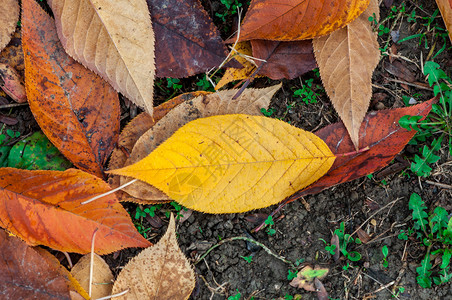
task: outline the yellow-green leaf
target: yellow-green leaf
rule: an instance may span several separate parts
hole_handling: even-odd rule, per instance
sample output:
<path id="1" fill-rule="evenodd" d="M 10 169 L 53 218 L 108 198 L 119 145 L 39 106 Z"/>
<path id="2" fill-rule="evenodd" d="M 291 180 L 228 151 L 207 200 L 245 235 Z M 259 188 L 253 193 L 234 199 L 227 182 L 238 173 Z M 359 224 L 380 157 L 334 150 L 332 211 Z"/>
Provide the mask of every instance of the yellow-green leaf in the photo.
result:
<path id="1" fill-rule="evenodd" d="M 236 114 L 209 117 L 195 120 L 182 127 L 171 137 L 144 159 L 134 164 L 121 169 L 109 171 L 114 174 L 133 177 L 155 186 L 172 198 L 188 208 L 209 213 L 236 213 L 265 207 L 280 202 L 286 197 L 314 182 L 328 171 L 336 158 L 324 142 L 313 134 L 299 129 L 279 120 L 257 116 Z"/>

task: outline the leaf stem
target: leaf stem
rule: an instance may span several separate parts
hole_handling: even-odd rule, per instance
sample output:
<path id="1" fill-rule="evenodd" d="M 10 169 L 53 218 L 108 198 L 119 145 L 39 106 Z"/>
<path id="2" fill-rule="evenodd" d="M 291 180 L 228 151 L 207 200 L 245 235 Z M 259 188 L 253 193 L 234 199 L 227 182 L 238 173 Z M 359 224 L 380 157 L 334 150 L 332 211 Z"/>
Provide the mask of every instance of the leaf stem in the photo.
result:
<path id="1" fill-rule="evenodd" d="M 370 149 L 369 146 L 367 146 L 363 148 L 356 151 L 349 152 L 340 154 L 337 154 L 336 157 L 342 157 L 354 155 L 362 153 L 368 151 Z"/>

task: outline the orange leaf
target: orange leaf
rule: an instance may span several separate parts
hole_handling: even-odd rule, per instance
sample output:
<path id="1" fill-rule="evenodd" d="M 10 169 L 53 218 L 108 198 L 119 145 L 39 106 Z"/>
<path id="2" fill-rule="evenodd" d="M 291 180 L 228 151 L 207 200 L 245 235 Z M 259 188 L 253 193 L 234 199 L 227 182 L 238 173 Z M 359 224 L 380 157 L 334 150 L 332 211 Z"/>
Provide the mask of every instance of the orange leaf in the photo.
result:
<path id="1" fill-rule="evenodd" d="M 449 33 L 449 37 L 452 42 L 452 0 L 436 0 L 436 2 L 440 10 L 443 19 L 447 29 Z"/>
<path id="2" fill-rule="evenodd" d="M 101 176 L 103 171 L 103 165 L 111 152 L 118 137 L 119 131 L 119 101 L 116 92 L 102 79 L 75 61 L 66 54 L 59 41 L 53 20 L 45 13 L 34 0 L 24 0 L 22 14 L 22 39 L 25 57 L 25 64 L 26 90 L 31 109 L 38 123 L 51 142 L 75 165 L 85 171 Z"/>
<path id="3" fill-rule="evenodd" d="M 71 169 L 63 172 L 55 171 L 32 171 L 9 168 L 0 168 L 0 225 L 24 240 L 30 245 L 44 245 L 60 251 L 83 253 L 90 252 L 93 232 L 97 230 L 95 245 L 95 252 L 99 254 L 105 254 L 128 247 L 146 247 L 151 245 L 135 229 L 127 213 L 119 203 L 114 195 L 108 195 L 84 205 L 80 204 L 95 195 L 104 193 L 110 190 L 109 186 L 99 178 L 79 170 Z"/>
<path id="4" fill-rule="evenodd" d="M 253 0 L 241 26 L 241 33 L 239 41 L 259 39 L 286 41 L 309 39 L 325 35 L 343 27 L 358 17 L 368 6 L 370 0 L 317 0 L 313 1 L 297 0 Z"/>
<path id="5" fill-rule="evenodd" d="M 50 253 L 42 249 L 34 249 L 28 246 L 18 238 L 10 236 L 4 231 L 0 229 L 0 253 L 2 254 L 0 258 L 0 288 L 2 299 L 69 299 L 70 292 L 80 287 L 71 282 L 70 274 L 61 266 L 56 258 L 52 259 Z M 81 291 L 84 295 L 84 291 Z"/>

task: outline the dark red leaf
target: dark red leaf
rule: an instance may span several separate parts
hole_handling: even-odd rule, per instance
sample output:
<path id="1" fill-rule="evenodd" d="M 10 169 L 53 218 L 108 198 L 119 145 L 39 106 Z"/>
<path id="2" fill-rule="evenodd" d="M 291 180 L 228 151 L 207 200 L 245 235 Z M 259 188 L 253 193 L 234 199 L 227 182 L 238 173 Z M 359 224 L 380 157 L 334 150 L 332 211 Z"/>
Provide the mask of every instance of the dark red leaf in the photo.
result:
<path id="1" fill-rule="evenodd" d="M 401 117 L 405 115 L 420 115 L 425 117 L 430 111 L 432 105 L 436 100 L 435 98 L 418 105 L 404 108 L 371 112 L 367 114 L 362 124 L 360 131 L 360 144 L 363 148 L 368 146 L 370 149 L 357 155 L 337 157 L 333 165 L 326 175 L 310 186 L 296 193 L 289 198 L 288 201 L 307 195 L 317 193 L 332 186 L 350 181 L 372 173 L 387 165 L 406 145 L 416 132 L 415 130 L 409 131 L 399 126 L 398 122 Z M 335 155 L 355 151 L 353 144 L 343 123 L 335 123 L 324 128 L 314 133 L 325 141 Z"/>
<path id="2" fill-rule="evenodd" d="M 218 67 L 227 56 L 227 50 L 220 36 L 219 32 L 198 0 L 147 0 L 148 5 L 151 16 L 156 39 L 156 47 L 155 51 L 156 59 L 157 77 L 174 77 L 178 78 L 190 76 L 199 73 L 205 72 L 213 67 Z"/>
<path id="3" fill-rule="evenodd" d="M 311 40 L 288 42 L 283 42 L 263 40 L 252 40 L 251 42 L 253 54 L 254 57 L 267 60 L 267 62 L 255 61 L 259 65 L 263 64 L 257 75 L 263 75 L 275 80 L 286 78 L 287 79 L 292 79 L 312 70 L 317 66 L 313 51 L 312 42 Z"/>

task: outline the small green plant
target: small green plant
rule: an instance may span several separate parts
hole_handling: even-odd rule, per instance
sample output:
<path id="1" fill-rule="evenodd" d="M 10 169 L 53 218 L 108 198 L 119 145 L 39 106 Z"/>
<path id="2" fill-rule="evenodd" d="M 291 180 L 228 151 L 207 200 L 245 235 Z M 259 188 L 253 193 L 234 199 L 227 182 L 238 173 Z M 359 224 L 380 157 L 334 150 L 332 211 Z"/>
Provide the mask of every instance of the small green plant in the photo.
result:
<path id="1" fill-rule="evenodd" d="M 207 79 L 205 73 L 196 83 L 196 84 L 200 90 L 214 92 L 215 90 L 211 83 Z"/>
<path id="2" fill-rule="evenodd" d="M 238 12 L 238 8 L 242 7 L 242 3 L 241 3 L 237 0 L 220 0 L 224 7 L 223 11 L 221 13 L 217 12 L 215 15 L 220 18 L 223 22 L 226 22 L 226 17 L 231 16 L 237 13 Z"/>
<path id="3" fill-rule="evenodd" d="M 147 214 L 154 218 L 155 214 L 155 211 L 161 208 L 161 205 L 153 205 L 155 206 L 148 207 L 143 209 L 143 210 L 139 207 L 136 208 L 136 210 L 135 219 L 138 220 L 141 218 L 147 217 L 146 216 Z"/>
<path id="4" fill-rule="evenodd" d="M 228 300 L 240 300 L 241 296 L 241 294 L 238 290 L 237 288 L 237 294 L 233 295 L 234 296 L 230 296 L 229 295 Z"/>
<path id="5" fill-rule="evenodd" d="M 389 263 L 387 259 L 389 251 L 387 245 L 384 245 L 382 248 L 383 259 L 382 263 L 383 267 L 387 268 L 389 265 Z"/>
<path id="6" fill-rule="evenodd" d="M 261 108 L 261 112 L 264 116 L 268 117 L 272 116 L 275 111 L 273 108 L 269 108 L 268 110 L 264 108 Z"/>
<path id="7" fill-rule="evenodd" d="M 247 263 L 251 263 L 253 258 L 253 256 L 251 255 L 249 256 L 239 256 L 247 262 Z"/>
<path id="8" fill-rule="evenodd" d="M 265 221 L 266 227 L 266 232 L 271 236 L 275 234 L 276 232 L 276 230 L 271 227 L 274 225 L 273 217 L 270 214 Z"/>
<path id="9" fill-rule="evenodd" d="M 398 286 L 396 289 L 395 293 L 391 296 L 396 298 L 398 297 L 405 292 L 405 288 L 401 286 Z"/>
<path id="10" fill-rule="evenodd" d="M 439 102 L 434 104 L 430 113 L 425 120 L 421 120 L 422 116 L 415 116 L 405 115 L 399 121 L 400 126 L 408 130 L 414 129 L 418 131 L 410 143 L 416 145 L 420 142 L 425 142 L 430 137 L 435 137 L 432 142 L 430 147 L 426 145 L 420 149 L 420 155 L 415 155 L 414 160 L 411 165 L 411 171 L 417 175 L 426 177 L 430 175 L 432 169 L 430 165 L 438 161 L 440 158 L 436 153 L 440 150 L 442 141 L 448 138 L 449 152 L 452 156 L 452 80 L 440 67 L 437 63 L 428 60 L 424 67 L 424 75 L 428 76 L 429 85 L 433 87 L 434 95 L 439 97 Z"/>
<path id="11" fill-rule="evenodd" d="M 317 103 L 318 98 L 319 94 L 313 89 L 319 88 L 317 86 L 313 87 L 313 83 L 314 79 L 310 78 L 312 79 L 308 79 L 303 83 L 302 81 L 302 88 L 294 91 L 294 96 L 296 97 L 300 97 L 302 101 L 306 104 L 315 103 Z"/>
<path id="12" fill-rule="evenodd" d="M 339 247 L 342 254 L 348 259 L 353 262 L 359 261 L 361 258 L 361 254 L 356 251 L 348 251 L 346 247 L 353 243 L 354 243 L 358 245 L 362 244 L 359 238 L 352 238 L 350 234 L 346 234 L 345 231 L 345 223 L 341 221 L 340 226 L 340 227 L 335 230 L 333 234 L 338 236 L 339 240 Z"/>
<path id="13" fill-rule="evenodd" d="M 287 279 L 290 280 L 291 280 L 297 277 L 298 273 L 298 271 L 296 270 L 290 270 L 289 268 L 288 273 Z"/>
<path id="14" fill-rule="evenodd" d="M 418 284 L 424 288 L 432 288 L 432 283 L 439 285 L 450 282 L 452 275 L 450 271 L 450 265 L 452 254 L 452 219 L 444 208 L 440 207 L 436 207 L 431 215 L 427 213 L 427 208 L 424 202 L 418 194 L 414 193 L 410 196 L 409 209 L 412 210 L 412 217 L 414 224 L 412 231 L 408 231 L 407 235 L 413 235 L 427 248 L 425 256 L 420 265 L 416 270 L 418 274 L 417 279 Z M 441 258 L 441 264 L 433 268 L 431 261 L 437 258 Z"/>

